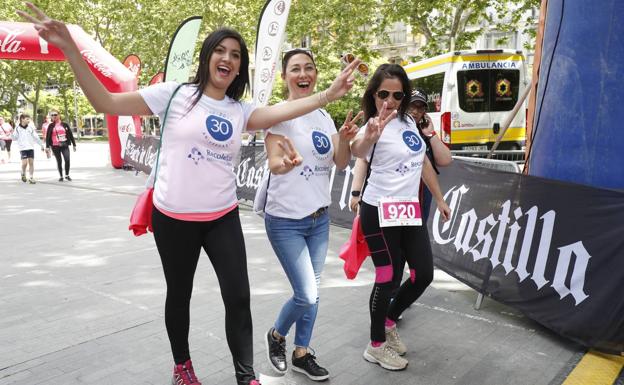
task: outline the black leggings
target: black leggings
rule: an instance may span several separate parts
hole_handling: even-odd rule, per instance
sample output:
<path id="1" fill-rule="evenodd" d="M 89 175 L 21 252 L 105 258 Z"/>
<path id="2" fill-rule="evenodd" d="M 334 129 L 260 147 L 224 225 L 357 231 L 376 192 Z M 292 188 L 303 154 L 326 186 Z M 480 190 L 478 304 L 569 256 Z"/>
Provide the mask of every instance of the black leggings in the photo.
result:
<path id="1" fill-rule="evenodd" d="M 396 321 L 403 311 L 419 298 L 433 280 L 433 263 L 429 237 L 426 226 L 386 227 L 382 229 L 379 226 L 378 211 L 377 207 L 362 202 L 360 210 L 362 230 L 366 239 L 376 271 L 376 277 L 369 303 L 371 322 L 371 341 L 385 342 L 385 317 Z M 410 278 L 403 283 L 391 305 L 390 300 L 395 266 L 401 262 L 403 255 L 410 269 Z"/>
<path id="2" fill-rule="evenodd" d="M 52 146 L 52 151 L 56 159 L 57 164 L 57 168 L 61 178 L 63 177 L 61 155 L 64 160 L 65 164 L 65 176 L 69 175 L 70 165 L 70 151 L 68 146 Z"/>
<path id="3" fill-rule="evenodd" d="M 255 377 L 253 369 L 252 322 L 250 307 L 250 295 L 244 239 L 240 222 L 238 208 L 216 220 L 208 222 L 196 222 L 179 220 L 166 216 L 154 207 L 153 216 L 153 227 L 155 240 L 162 263 L 167 286 L 165 309 L 165 323 L 175 363 L 183 363 L 190 358 L 188 338 L 190 305 L 194 275 L 201 250 L 205 250 L 216 272 L 225 309 L 226 338 L 233 358 L 238 385 L 247 384 Z"/>

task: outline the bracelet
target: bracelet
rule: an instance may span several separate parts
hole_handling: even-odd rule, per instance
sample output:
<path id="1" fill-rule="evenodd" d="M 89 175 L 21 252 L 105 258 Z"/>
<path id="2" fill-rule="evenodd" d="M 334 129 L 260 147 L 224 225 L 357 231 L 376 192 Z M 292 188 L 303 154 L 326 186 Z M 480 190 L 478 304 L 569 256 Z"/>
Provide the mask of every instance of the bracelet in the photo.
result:
<path id="1" fill-rule="evenodd" d="M 351 196 L 354 197 L 359 197 L 361 192 L 362 191 L 357 190 L 353 190 L 352 192 L 351 190 Z"/>
<path id="2" fill-rule="evenodd" d="M 327 96 L 327 91 L 323 91 L 318 94 L 319 96 L 319 102 L 321 107 L 323 107 L 330 103 L 330 102 Z"/>

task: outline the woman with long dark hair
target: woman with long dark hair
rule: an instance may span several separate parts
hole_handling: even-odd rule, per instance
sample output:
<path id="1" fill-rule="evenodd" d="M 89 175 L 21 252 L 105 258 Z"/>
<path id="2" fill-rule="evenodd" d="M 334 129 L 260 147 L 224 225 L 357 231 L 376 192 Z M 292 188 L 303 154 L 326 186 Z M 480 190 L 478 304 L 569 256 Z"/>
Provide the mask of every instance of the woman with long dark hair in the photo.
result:
<path id="1" fill-rule="evenodd" d="M 315 354 L 308 351 L 317 314 L 319 299 L 319 286 L 327 252 L 329 237 L 329 220 L 328 207 L 331 203 L 329 180 L 332 168 L 345 169 L 351 158 L 349 143 L 359 129 L 355 123 L 361 115 L 352 120 L 350 114 L 337 133 L 334 122 L 326 111 L 320 108 L 303 116 L 283 122 L 270 128 L 265 140 L 270 171 L 265 208 L 265 227 L 273 249 L 288 278 L 293 290 L 293 296 L 285 302 L 273 325 L 265 336 L 269 363 L 274 370 L 280 373 L 287 372 L 286 337 L 292 326 L 296 325 L 294 340 L 295 348 L 292 355 L 292 369 L 303 374 L 316 381 L 321 381 L 330 377 L 328 371 L 317 363 Z M 312 53 L 306 49 L 296 49 L 285 52 L 282 61 L 282 77 L 287 87 L 289 101 L 306 97 L 314 93 L 318 72 Z"/>
<path id="2" fill-rule="evenodd" d="M 401 356 L 408 352 L 397 331 L 396 322 L 403 311 L 420 297 L 433 279 L 433 262 L 428 234 L 423 224 L 418 200 L 421 177 L 431 191 L 443 218 L 448 219 L 451 211 L 442 196 L 434 169 L 425 154 L 425 146 L 415 122 L 408 114 L 410 87 L 407 75 L 401 65 L 385 64 L 379 67 L 372 77 L 363 96 L 362 106 L 367 123 L 360 131 L 351 145 L 353 155 L 367 160 L 370 165 L 363 191 L 360 212 L 361 226 L 370 250 L 375 269 L 375 282 L 370 298 L 369 307 L 371 322 L 370 341 L 364 353 L 364 358 L 389 370 L 403 370 L 409 362 Z M 393 266 L 401 262 L 403 256 L 410 267 L 410 277 L 401 287 L 391 304 Z"/>
<path id="3" fill-rule="evenodd" d="M 259 108 L 240 101 L 249 84 L 249 60 L 247 48 L 240 34 L 224 27 L 211 33 L 204 41 L 201 49 L 197 73 L 191 82 L 180 85 L 170 82 L 154 85 L 136 92 L 109 93 L 91 72 L 64 24 L 50 18 L 33 5 L 28 3 L 36 18 L 20 11 L 21 16 L 34 23 L 41 37 L 62 50 L 85 94 L 97 111 L 117 115 L 159 115 L 163 123 L 162 143 L 155 177 L 153 224 L 154 236 L 163 267 L 167 288 L 165 308 L 165 322 L 174 358 L 173 385 L 200 385 L 191 363 L 188 343 L 190 302 L 194 275 L 201 249 L 205 250 L 216 272 L 225 308 L 226 337 L 233 359 L 238 385 L 259 385 L 253 369 L 252 323 L 245 247 L 238 210 L 233 162 L 239 152 L 243 130 L 262 129 L 307 113 L 343 96 L 352 87 L 354 63 L 342 71 L 326 91 L 279 105 Z"/>

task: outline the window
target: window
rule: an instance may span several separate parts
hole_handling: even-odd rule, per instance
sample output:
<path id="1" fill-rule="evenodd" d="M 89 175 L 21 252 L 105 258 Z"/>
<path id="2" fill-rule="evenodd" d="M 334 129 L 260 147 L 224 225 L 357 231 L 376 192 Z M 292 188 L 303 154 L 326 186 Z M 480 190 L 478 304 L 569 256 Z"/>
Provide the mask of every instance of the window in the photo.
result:
<path id="1" fill-rule="evenodd" d="M 519 70 L 514 70 L 495 69 L 493 70 L 480 70 L 458 71 L 457 76 L 459 103 L 460 108 L 467 112 L 483 112 L 508 111 L 514 108 L 518 98 L 519 88 Z"/>
<path id="2" fill-rule="evenodd" d="M 439 73 L 411 80 L 412 89 L 419 89 L 425 92 L 428 97 L 429 112 L 441 112 L 441 107 L 443 90 L 445 73 Z"/>

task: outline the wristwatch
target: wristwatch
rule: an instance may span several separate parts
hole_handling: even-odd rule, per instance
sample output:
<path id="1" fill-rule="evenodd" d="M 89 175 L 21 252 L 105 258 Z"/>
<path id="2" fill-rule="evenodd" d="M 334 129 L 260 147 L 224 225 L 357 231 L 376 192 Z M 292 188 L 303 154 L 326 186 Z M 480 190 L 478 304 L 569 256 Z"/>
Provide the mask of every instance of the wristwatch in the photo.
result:
<path id="1" fill-rule="evenodd" d="M 431 134 L 428 135 L 424 134 L 425 137 L 430 139 L 431 138 L 437 134 L 436 131 L 432 131 Z"/>
<path id="2" fill-rule="evenodd" d="M 360 195 L 360 191 L 358 190 L 355 190 L 351 191 L 351 196 L 354 197 L 359 197 Z"/>

